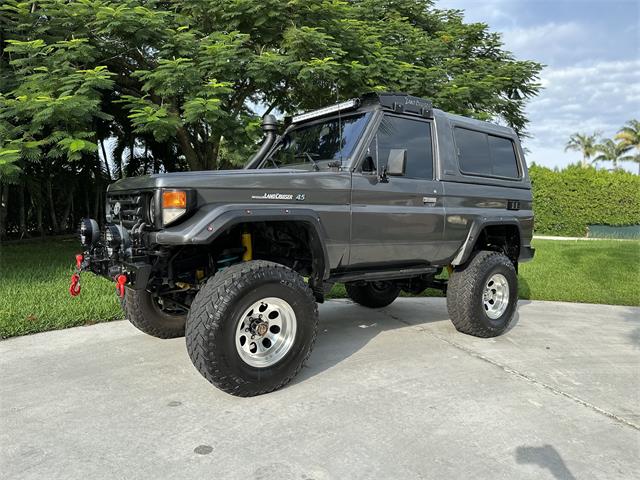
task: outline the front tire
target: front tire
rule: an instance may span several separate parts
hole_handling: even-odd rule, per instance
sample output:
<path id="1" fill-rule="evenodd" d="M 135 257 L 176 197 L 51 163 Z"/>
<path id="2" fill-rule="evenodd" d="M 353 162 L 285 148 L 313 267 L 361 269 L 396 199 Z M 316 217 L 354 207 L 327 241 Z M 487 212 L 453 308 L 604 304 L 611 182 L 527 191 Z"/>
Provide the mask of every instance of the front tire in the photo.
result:
<path id="1" fill-rule="evenodd" d="M 297 374 L 310 354 L 316 337 L 318 325 L 318 310 L 313 294 L 300 275 L 287 267 L 270 262 L 258 260 L 240 263 L 227 268 L 210 279 L 195 297 L 188 315 L 186 330 L 187 351 L 196 369 L 211 383 L 229 394 L 245 397 L 267 393 L 283 387 Z"/>
<path id="2" fill-rule="evenodd" d="M 488 251 L 478 251 L 472 259 L 463 266 L 457 268 L 450 277 L 447 290 L 447 306 L 450 317 L 456 329 L 463 333 L 478 337 L 495 337 L 506 331 L 515 313 L 518 296 L 517 275 L 513 264 L 510 259 L 500 252 Z"/>
<path id="3" fill-rule="evenodd" d="M 355 283 L 346 283 L 345 288 L 348 295 L 354 302 L 369 308 L 381 308 L 390 305 L 398 296 L 401 289 L 392 282 L 386 281 L 375 281 L 377 282 Z"/>
<path id="4" fill-rule="evenodd" d="M 162 308 L 157 299 L 150 293 L 145 290 L 134 290 L 127 288 L 125 291 L 125 296 L 122 302 L 122 306 L 126 316 L 133 325 L 141 331 L 147 334 L 158 338 L 167 339 L 180 337 L 184 336 L 185 329 L 186 315 L 184 314 L 170 312 Z"/>

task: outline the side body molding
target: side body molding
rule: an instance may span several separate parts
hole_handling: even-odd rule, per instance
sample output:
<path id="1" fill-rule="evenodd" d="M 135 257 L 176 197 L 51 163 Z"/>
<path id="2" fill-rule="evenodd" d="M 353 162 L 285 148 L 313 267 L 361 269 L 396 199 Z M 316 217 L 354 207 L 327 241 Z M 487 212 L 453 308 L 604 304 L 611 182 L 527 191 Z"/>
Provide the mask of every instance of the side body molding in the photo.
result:
<path id="1" fill-rule="evenodd" d="M 252 204 L 240 205 L 233 205 L 209 205 L 201 207 L 192 217 L 183 222 L 178 226 L 150 233 L 149 238 L 152 243 L 163 245 L 206 245 L 212 242 L 225 231 L 238 224 L 270 221 L 302 223 L 307 229 L 313 257 L 313 270 L 319 274 L 318 280 L 329 279 L 330 265 L 326 242 L 327 235 L 318 215 L 313 209 L 275 205 L 260 205 Z"/>

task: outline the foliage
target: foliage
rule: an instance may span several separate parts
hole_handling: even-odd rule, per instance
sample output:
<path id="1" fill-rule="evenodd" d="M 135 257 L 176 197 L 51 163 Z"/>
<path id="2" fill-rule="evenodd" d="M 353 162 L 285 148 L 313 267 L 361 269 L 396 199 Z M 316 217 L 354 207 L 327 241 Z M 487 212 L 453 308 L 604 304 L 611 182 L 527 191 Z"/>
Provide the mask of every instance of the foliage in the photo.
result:
<path id="1" fill-rule="evenodd" d="M 585 236 L 589 224 L 601 224 L 619 226 L 640 224 L 640 176 L 621 170 L 609 171 L 571 166 L 561 171 L 554 171 L 543 167 L 532 165 L 529 170 L 532 183 L 534 199 L 535 233 L 565 236 Z"/>
<path id="2" fill-rule="evenodd" d="M 596 147 L 599 134 L 597 132 L 590 135 L 587 134 L 575 133 L 569 139 L 565 147 L 565 151 L 570 150 L 582 152 L 583 157 L 581 166 L 586 167 L 589 165 L 591 157 L 597 152 Z"/>
<path id="3" fill-rule="evenodd" d="M 631 156 L 630 160 L 639 164 L 639 170 L 640 168 L 640 121 L 633 119 L 625 124 L 619 131 L 616 136 L 616 138 L 619 142 L 630 150 L 635 148 L 635 155 Z"/>
<path id="4" fill-rule="evenodd" d="M 631 148 L 630 146 L 620 141 L 616 142 L 611 139 L 605 139 L 595 146 L 595 150 L 600 153 L 594 159 L 595 162 L 603 161 L 612 162 L 614 170 L 618 168 L 618 161 L 632 160 L 630 156 L 625 155 Z"/>
<path id="5" fill-rule="evenodd" d="M 33 3 L 8 0 L 1 10 L 8 24 L 4 63 L 10 67 L 12 80 L 4 82 L 5 120 L 15 126 L 10 137 L 22 147 L 34 136 L 38 150 L 54 145 L 57 155 L 66 154 L 72 158 L 95 149 L 95 142 L 84 143 L 93 117 L 105 119 L 110 115 L 134 134 L 176 143 L 192 170 L 230 166 L 220 158 L 221 144 L 226 141 L 227 150 L 252 143 L 258 105 L 288 113 L 311 108 L 376 89 L 400 90 L 432 98 L 437 106 L 460 114 L 501 119 L 522 132 L 527 122 L 523 110 L 526 100 L 537 93 L 540 64 L 516 60 L 503 48 L 499 34 L 489 32 L 486 24 L 464 24 L 461 11 L 437 10 L 429 0 L 360 0 L 349 2 L 338 0 L 266 0 L 258 3 L 245 0 L 180 0 L 170 4 L 157 0 L 47 0 Z M 61 129 L 58 123 L 63 112 L 71 113 L 70 125 Z M 61 143 L 60 131 L 72 140 Z"/>

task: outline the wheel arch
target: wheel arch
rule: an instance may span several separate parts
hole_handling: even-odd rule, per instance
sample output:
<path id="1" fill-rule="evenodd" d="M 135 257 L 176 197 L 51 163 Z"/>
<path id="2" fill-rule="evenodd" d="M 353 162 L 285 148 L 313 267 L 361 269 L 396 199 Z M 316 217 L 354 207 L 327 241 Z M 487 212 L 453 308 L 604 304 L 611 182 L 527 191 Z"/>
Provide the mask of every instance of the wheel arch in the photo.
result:
<path id="1" fill-rule="evenodd" d="M 281 223 L 302 226 L 307 233 L 307 242 L 311 254 L 313 275 L 318 284 L 329 277 L 330 269 L 329 257 L 326 245 L 326 233 L 320 218 L 315 211 L 307 209 L 285 208 L 272 209 L 246 208 L 247 209 L 227 211 L 212 221 L 214 227 L 213 231 L 207 231 L 208 235 L 203 235 L 198 243 L 211 244 L 225 232 L 230 229 L 244 225 L 259 224 L 272 224 Z"/>
<path id="2" fill-rule="evenodd" d="M 516 218 L 507 219 L 503 218 L 489 219 L 474 222 L 471 227 L 465 241 L 451 262 L 452 266 L 458 266 L 467 262 L 475 251 L 482 250 L 494 250 L 501 251 L 507 255 L 515 265 L 517 265 L 521 247 L 521 241 L 523 237 L 520 224 Z"/>

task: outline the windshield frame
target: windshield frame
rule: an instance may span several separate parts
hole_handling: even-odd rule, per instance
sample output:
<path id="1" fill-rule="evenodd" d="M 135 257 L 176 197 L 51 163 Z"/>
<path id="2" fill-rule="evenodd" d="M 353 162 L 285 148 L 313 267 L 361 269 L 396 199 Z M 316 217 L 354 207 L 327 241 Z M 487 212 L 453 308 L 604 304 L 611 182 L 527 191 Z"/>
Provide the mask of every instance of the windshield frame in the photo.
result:
<path id="1" fill-rule="evenodd" d="M 309 166 L 313 172 L 313 163 L 307 160 L 296 163 L 278 166 L 274 166 L 270 159 L 279 149 L 282 146 L 284 138 L 291 132 L 300 128 L 304 128 L 340 119 L 342 120 L 356 116 L 363 116 L 364 124 L 353 144 L 352 149 L 348 156 L 343 157 L 339 170 L 347 170 L 350 168 L 358 154 L 361 143 L 370 127 L 374 112 L 371 110 L 358 110 L 346 112 L 341 115 L 337 113 L 290 125 L 281 135 L 277 137 L 272 147 L 257 168 L 262 169 L 290 168 L 307 170 Z M 339 162 L 339 160 L 333 159 L 317 159 L 318 166 L 325 166 L 331 162 Z"/>

